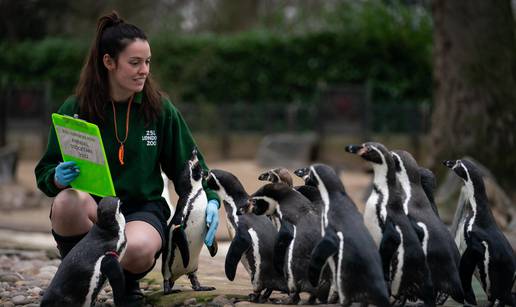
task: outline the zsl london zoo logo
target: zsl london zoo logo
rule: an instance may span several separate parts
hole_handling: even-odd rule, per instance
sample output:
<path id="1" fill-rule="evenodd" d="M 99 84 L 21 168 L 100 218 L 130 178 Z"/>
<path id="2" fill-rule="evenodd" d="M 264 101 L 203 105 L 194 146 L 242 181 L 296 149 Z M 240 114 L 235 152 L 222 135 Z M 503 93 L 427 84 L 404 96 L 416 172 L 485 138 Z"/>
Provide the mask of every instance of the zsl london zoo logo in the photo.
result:
<path id="1" fill-rule="evenodd" d="M 149 146 L 156 146 L 157 142 L 157 138 L 155 130 L 147 130 L 146 133 L 146 135 L 142 136 L 142 141 L 146 141 L 146 145 Z"/>

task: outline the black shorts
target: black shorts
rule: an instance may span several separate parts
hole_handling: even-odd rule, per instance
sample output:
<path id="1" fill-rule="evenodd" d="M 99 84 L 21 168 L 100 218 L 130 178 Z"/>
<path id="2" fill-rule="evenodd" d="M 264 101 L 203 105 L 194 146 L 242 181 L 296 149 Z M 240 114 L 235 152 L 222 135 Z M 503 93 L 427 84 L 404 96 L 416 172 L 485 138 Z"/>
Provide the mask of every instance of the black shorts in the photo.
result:
<path id="1" fill-rule="evenodd" d="M 163 247 L 166 241 L 167 220 L 170 215 L 170 211 L 166 203 L 158 201 L 151 202 L 146 202 L 137 206 L 133 204 L 129 205 L 124 203 L 120 206 L 120 209 L 125 218 L 126 223 L 133 221 L 143 221 L 149 224 L 155 228 L 158 232 L 162 240 L 162 245 Z"/>

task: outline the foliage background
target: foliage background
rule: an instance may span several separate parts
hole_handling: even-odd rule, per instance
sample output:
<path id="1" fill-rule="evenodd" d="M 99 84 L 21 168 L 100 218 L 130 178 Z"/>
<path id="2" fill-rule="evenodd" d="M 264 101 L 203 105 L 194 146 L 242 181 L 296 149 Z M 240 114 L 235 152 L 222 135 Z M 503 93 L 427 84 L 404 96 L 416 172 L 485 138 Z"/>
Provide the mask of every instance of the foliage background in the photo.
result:
<path id="1" fill-rule="evenodd" d="M 432 26 L 429 12 L 421 7 L 373 1 L 359 2 L 340 2 L 326 9 L 322 8 L 320 22 L 315 26 L 310 26 L 310 18 L 302 11 L 296 15 L 301 19 L 305 18 L 303 27 L 295 27 L 280 16 L 271 15 L 244 31 L 184 33 L 156 29 L 149 32 L 153 57 L 152 73 L 162 87 L 175 101 L 201 104 L 228 103 L 284 103 L 288 102 L 315 103 L 320 92 L 329 87 L 352 83 L 371 84 L 373 103 L 431 103 L 432 78 L 431 65 Z M 12 39 L 5 37 L 0 43 L 0 51 L 4 56 L 4 62 L 0 69 L 0 85 L 23 86 L 49 81 L 52 86 L 52 98 L 55 106 L 60 105 L 65 97 L 72 93 L 91 39 L 87 34 L 67 35 L 62 33 L 57 35 Z M 268 27 L 267 22 L 275 25 Z"/>

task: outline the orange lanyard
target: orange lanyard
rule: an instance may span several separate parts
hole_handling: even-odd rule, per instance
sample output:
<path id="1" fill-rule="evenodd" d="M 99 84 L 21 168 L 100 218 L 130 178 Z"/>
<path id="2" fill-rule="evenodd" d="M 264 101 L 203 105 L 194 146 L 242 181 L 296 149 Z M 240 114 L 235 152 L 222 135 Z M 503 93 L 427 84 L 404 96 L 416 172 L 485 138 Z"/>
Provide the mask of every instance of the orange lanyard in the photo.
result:
<path id="1" fill-rule="evenodd" d="M 129 129 L 129 123 L 131 107 L 134 95 L 130 97 L 128 104 L 128 108 L 126 116 L 126 125 L 125 138 L 122 140 L 119 138 L 117 129 L 116 114 L 115 105 L 113 101 L 114 100 L 111 100 L 113 109 L 114 123 L 115 132 L 115 136 L 120 145 L 118 153 L 118 157 L 119 159 L 120 165 L 124 165 L 124 144 L 126 141 L 128 137 Z"/>

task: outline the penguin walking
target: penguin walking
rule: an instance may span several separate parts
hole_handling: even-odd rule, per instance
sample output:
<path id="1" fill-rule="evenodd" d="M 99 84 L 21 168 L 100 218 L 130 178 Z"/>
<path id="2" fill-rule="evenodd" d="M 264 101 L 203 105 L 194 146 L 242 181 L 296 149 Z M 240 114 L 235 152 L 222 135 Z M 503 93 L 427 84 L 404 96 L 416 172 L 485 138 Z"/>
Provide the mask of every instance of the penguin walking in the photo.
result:
<path id="1" fill-rule="evenodd" d="M 279 167 L 260 174 L 258 179 L 262 181 L 268 181 L 272 183 L 276 183 L 283 182 L 297 191 L 311 201 L 313 211 L 322 217 L 322 212 L 321 211 L 324 205 L 319 192 L 316 187 L 309 185 L 293 186 L 293 182 L 292 177 L 287 169 L 282 167 Z M 337 303 L 339 298 L 337 290 L 336 281 L 334 277 L 332 280 L 327 302 L 330 304 Z M 335 277 L 335 264 L 332 258 L 328 261 L 332 276 Z M 277 255 L 282 254 L 282 249 L 284 255 L 286 245 L 284 243 L 283 248 L 279 245 Z M 278 219 L 272 217 L 274 224 L 279 224 Z M 282 266 L 284 261 L 282 261 L 278 266 Z M 296 173 L 297 176 L 303 178 L 303 177 Z M 288 238 L 290 234 L 286 234 Z M 282 241 L 286 243 L 286 240 Z"/>
<path id="2" fill-rule="evenodd" d="M 491 212 L 482 176 L 477 166 L 469 160 L 463 159 L 461 160 L 451 160 L 443 161 L 443 164 L 449 168 L 464 181 L 467 200 L 464 205 L 468 206 L 464 225 L 462 223 L 457 231 L 462 234 L 459 249 L 462 253 L 460 263 L 460 275 L 467 303 L 476 305 L 476 298 L 471 286 L 472 275 L 477 271 L 482 286 L 492 307 L 497 301 L 501 305 L 516 306 L 516 302 L 511 292 L 516 274 L 516 259 L 510 244 L 496 224 Z"/>
<path id="3" fill-rule="evenodd" d="M 185 165 L 180 176 L 180 180 L 176 186 L 176 191 L 179 197 L 174 215 L 167 228 L 167 241 L 163 250 L 162 257 L 162 273 L 164 280 L 164 294 L 169 294 L 177 291 L 172 289 L 175 281 L 183 275 L 187 275 L 191 283 L 193 291 L 206 291 L 215 290 L 215 287 L 201 286 L 196 274 L 198 267 L 199 257 L 207 231 L 206 216 L 207 198 L 202 185 L 203 178 L 204 173 L 197 157 L 197 150 L 194 149 L 190 158 Z M 215 240 L 212 246 L 208 247 L 211 257 L 215 256 L 217 249 L 217 243 Z"/>
<path id="4" fill-rule="evenodd" d="M 310 260 L 309 256 L 321 237 L 319 222 L 319 217 L 312 207 L 311 201 L 285 183 L 271 183 L 264 186 L 251 195 L 250 205 L 243 209 L 259 215 L 265 214 L 269 216 L 276 215 L 281 219 L 281 228 L 278 234 L 274 255 L 276 268 L 282 269 L 288 285 L 289 297 L 287 304 L 297 304 L 300 299 L 299 292 L 306 292 L 310 293 L 309 303 L 314 304 L 317 298 L 322 302 L 327 302 L 332 277 L 330 271 L 325 271 L 319 284 L 315 287 L 309 282 L 307 271 Z"/>
<path id="5" fill-rule="evenodd" d="M 370 303 L 379 306 L 390 306 L 387 288 L 384 278 L 380 256 L 373 240 L 363 222 L 363 218 L 354 203 L 348 195 L 338 176 L 332 168 L 323 164 L 316 164 L 308 168 L 296 170 L 295 174 L 304 179 L 306 185 L 312 186 L 318 190 L 324 203 L 323 216 L 321 220 L 323 228 L 323 238 L 315 248 L 311 255 L 309 270 L 309 278 L 312 285 L 317 285 L 320 273 L 328 258 L 333 257 L 336 264 L 334 275 L 336 281 L 340 302 L 344 306 L 349 306 L 354 302 L 361 302 L 366 305 Z"/>
<path id="6" fill-rule="evenodd" d="M 123 257 L 126 248 L 125 225 L 125 219 L 120 210 L 120 199 L 111 197 L 101 199 L 97 209 L 97 221 L 86 235 L 69 253 L 62 261 L 53 279 L 44 293 L 41 303 L 42 307 L 53 306 L 94 306 L 98 294 L 104 285 L 107 277 L 112 288 L 115 305 L 120 306 L 124 305 L 125 287 L 125 282 L 122 268 L 118 260 Z"/>
<path id="7" fill-rule="evenodd" d="M 247 206 L 249 196 L 236 176 L 229 172 L 221 170 L 210 170 L 207 181 L 209 188 L 216 192 L 224 205 L 232 238 L 231 244 L 227 253 L 225 263 L 225 272 L 228 279 L 233 282 L 239 260 L 249 274 L 253 288 L 253 293 L 249 295 L 251 301 L 265 303 L 273 291 L 287 292 L 286 282 L 282 273 L 277 271 L 274 267 L 274 244 L 278 232 L 270 219 L 264 216 L 258 216 L 251 213 L 240 214 L 238 209 Z"/>
<path id="8" fill-rule="evenodd" d="M 449 295 L 457 302 L 463 304 L 464 302 L 464 296 L 459 274 L 460 255 L 458 250 L 450 233 L 444 223 L 440 220 L 427 195 L 430 191 L 425 192 L 422 183 L 421 169 L 411 154 L 406 151 L 400 150 L 395 150 L 391 152 L 395 163 L 397 177 L 404 193 L 403 204 L 404 210 L 415 222 L 414 227 L 421 238 L 423 250 L 425 254 L 430 271 L 436 299 L 438 305 L 443 305 Z"/>
<path id="9" fill-rule="evenodd" d="M 364 219 L 365 224 L 379 248 L 385 278 L 389 281 L 391 294 L 395 298 L 404 304 L 406 300 L 423 300 L 425 306 L 435 306 L 433 287 L 425 255 L 416 231 L 413 227 L 414 221 L 407 215 L 403 205 L 400 184 L 396 177 L 395 167 L 392 155 L 381 143 L 368 142 L 361 145 L 347 145 L 346 151 L 357 155 L 372 164 L 374 172 L 373 190 L 366 204 Z"/>

